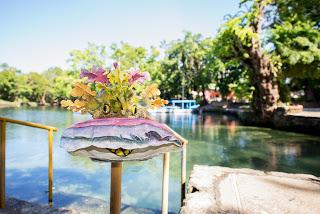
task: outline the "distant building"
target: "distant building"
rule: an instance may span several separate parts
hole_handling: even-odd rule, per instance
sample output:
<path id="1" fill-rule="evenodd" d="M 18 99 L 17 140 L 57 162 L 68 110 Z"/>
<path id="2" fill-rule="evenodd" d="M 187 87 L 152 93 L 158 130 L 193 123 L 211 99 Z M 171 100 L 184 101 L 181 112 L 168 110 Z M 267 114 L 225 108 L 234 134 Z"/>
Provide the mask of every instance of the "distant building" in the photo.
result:
<path id="1" fill-rule="evenodd" d="M 213 101 L 221 101 L 222 99 L 220 92 L 216 90 L 212 89 L 208 89 L 206 90 L 205 91 L 205 98 L 208 102 L 209 103 Z"/>

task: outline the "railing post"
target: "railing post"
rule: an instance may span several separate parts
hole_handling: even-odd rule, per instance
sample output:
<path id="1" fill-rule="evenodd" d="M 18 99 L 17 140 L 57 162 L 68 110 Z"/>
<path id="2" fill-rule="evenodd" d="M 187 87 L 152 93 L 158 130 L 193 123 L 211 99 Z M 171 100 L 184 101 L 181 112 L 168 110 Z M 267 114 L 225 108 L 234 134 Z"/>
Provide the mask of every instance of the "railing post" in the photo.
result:
<path id="1" fill-rule="evenodd" d="M 5 186 L 5 169 L 6 151 L 6 145 L 5 141 L 6 137 L 6 122 L 5 120 L 1 120 L 0 122 L 1 128 L 1 143 L 0 147 L 1 147 L 0 167 L 0 188 L 0 208 L 5 208 L 5 191 L 6 193 Z"/>
<path id="2" fill-rule="evenodd" d="M 122 171 L 122 162 L 111 162 L 111 174 L 110 201 L 110 214 L 120 214 L 121 210 L 121 191 Z"/>
<path id="3" fill-rule="evenodd" d="M 53 198 L 53 193 L 52 189 L 53 183 L 53 170 L 52 157 L 52 153 L 53 135 L 53 131 L 51 128 L 48 133 L 48 137 L 49 145 L 48 143 L 49 151 L 49 155 L 48 160 L 49 158 L 48 175 L 48 201 L 50 206 L 52 206 Z"/>
<path id="4" fill-rule="evenodd" d="M 181 208 L 183 205 L 183 201 L 185 198 L 186 181 L 186 154 L 187 150 L 185 149 L 187 149 L 186 144 L 183 144 L 183 147 L 181 153 Z"/>
<path id="5" fill-rule="evenodd" d="M 169 168 L 170 154 L 171 153 L 167 152 L 163 154 L 163 172 L 162 189 L 162 214 L 167 214 L 168 212 L 168 203 L 169 185 Z"/>

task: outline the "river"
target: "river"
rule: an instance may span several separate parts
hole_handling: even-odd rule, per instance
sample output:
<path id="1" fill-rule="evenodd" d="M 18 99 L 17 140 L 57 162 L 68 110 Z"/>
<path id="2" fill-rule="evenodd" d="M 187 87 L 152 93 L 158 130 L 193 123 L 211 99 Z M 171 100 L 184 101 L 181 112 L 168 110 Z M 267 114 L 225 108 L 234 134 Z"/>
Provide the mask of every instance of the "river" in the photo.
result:
<path id="1" fill-rule="evenodd" d="M 191 171 L 193 165 L 197 164 L 247 168 L 272 171 L 278 171 L 294 173 L 305 173 L 320 176 L 320 137 L 306 135 L 256 127 L 242 126 L 235 118 L 221 115 L 165 114 L 159 114 L 154 116 L 156 120 L 167 124 L 184 137 L 189 140 L 187 155 L 187 176 Z M 54 207 L 69 207 L 90 213 L 103 213 L 107 208 L 103 205 L 109 202 L 110 163 L 94 162 L 87 158 L 71 156 L 58 145 L 62 131 L 69 125 L 91 118 L 87 115 L 76 114 L 59 108 L 26 108 L 8 108 L 0 109 L 0 116 L 39 123 L 57 127 L 59 131 L 54 135 L 53 161 L 54 169 Z M 47 200 L 47 166 L 48 162 L 47 131 L 32 128 L 9 124 L 7 131 L 7 151 L 6 180 L 7 196 L 33 202 L 45 204 Z M 126 162 L 123 167 L 122 194 L 122 203 L 129 207 L 161 210 L 162 157 L 157 157 L 150 160 L 141 162 Z M 175 213 L 179 212 L 180 200 L 180 153 L 171 153 L 170 169 L 169 210 Z"/>

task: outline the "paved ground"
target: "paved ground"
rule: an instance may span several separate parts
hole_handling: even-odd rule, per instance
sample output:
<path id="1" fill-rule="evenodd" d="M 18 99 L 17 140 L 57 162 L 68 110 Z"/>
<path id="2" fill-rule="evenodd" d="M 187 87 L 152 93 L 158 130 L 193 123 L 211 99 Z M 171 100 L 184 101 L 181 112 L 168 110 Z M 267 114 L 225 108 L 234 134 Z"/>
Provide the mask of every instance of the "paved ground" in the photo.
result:
<path id="1" fill-rule="evenodd" d="M 289 115 L 299 116 L 308 117 L 316 117 L 320 118 L 320 108 L 304 108 L 302 112 L 296 113 L 289 113 Z"/>
<path id="2" fill-rule="evenodd" d="M 320 178 L 311 175 L 297 174 L 291 174 L 276 172 L 266 172 L 248 169 L 233 169 L 224 167 L 204 166 L 195 165 L 189 181 L 188 193 L 184 202 L 184 206 L 181 211 L 182 214 L 189 214 L 194 213 L 198 214 L 205 213 L 299 213 L 320 213 Z"/>

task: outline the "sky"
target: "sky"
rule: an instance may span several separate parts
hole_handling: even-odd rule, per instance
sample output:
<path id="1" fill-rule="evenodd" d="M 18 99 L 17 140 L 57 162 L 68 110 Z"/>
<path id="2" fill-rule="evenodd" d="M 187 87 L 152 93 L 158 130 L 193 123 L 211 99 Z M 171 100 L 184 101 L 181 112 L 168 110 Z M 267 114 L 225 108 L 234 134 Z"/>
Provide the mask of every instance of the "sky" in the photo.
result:
<path id="1" fill-rule="evenodd" d="M 57 66 L 64 68 L 68 68 L 67 60 L 70 52 L 75 49 L 85 49 L 88 42 L 109 46 L 113 43 L 118 43 L 122 41 L 132 44 L 147 47 L 152 46 L 159 46 L 161 41 L 169 41 L 184 37 L 182 32 L 187 31 L 201 34 L 206 37 L 215 35 L 219 27 L 224 21 L 225 15 L 238 12 L 239 0 L 112 0 L 15 0 L 0 0 L 0 63 L 6 63 L 25 72 L 35 71 L 42 72 L 50 67 Z"/>

